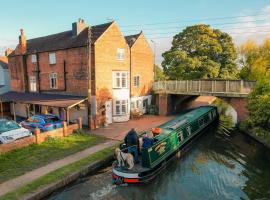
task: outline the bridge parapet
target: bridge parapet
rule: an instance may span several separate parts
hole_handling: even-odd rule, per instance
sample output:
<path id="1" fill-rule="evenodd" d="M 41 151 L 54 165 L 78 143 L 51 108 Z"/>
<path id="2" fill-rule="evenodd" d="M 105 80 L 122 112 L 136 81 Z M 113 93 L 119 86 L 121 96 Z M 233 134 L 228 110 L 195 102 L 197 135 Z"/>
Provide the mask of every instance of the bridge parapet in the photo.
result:
<path id="1" fill-rule="evenodd" d="M 155 82 L 153 88 L 156 94 L 157 93 L 177 94 L 194 95 L 217 96 L 224 97 L 246 97 L 251 91 L 256 82 L 254 81 L 232 80 L 178 80 L 176 81 L 161 81 Z"/>

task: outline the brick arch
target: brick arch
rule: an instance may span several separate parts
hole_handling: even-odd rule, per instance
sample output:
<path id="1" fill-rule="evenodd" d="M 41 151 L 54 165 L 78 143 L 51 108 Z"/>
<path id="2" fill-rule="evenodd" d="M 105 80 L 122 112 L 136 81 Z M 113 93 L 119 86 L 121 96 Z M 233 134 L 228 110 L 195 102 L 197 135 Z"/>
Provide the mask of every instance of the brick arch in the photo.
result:
<path id="1" fill-rule="evenodd" d="M 247 99 L 246 98 L 236 97 L 230 97 L 232 98 L 226 97 L 221 97 L 219 98 L 225 101 L 233 107 L 237 113 L 237 121 L 239 122 L 244 120 L 248 117 L 249 113 L 248 115 L 247 103 Z"/>
<path id="2" fill-rule="evenodd" d="M 239 122 L 245 120 L 248 116 L 247 103 L 247 99 L 243 97 L 218 97 L 226 102 L 236 111 L 237 115 L 237 121 Z M 157 100 L 157 105 L 159 108 L 159 114 L 162 115 L 166 115 L 172 113 L 173 109 L 174 105 L 175 107 L 177 103 L 176 98 L 172 98 L 172 95 L 166 94 L 159 94 Z M 181 99 L 185 99 L 183 95 L 182 95 L 178 97 L 181 101 Z M 181 102 L 180 100 L 178 103 Z"/>

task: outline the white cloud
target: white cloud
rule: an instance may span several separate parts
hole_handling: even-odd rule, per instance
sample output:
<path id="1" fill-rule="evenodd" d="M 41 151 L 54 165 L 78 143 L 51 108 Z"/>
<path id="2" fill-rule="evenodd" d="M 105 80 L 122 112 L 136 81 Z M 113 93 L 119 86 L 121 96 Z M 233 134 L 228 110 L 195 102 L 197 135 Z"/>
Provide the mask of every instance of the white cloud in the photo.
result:
<path id="1" fill-rule="evenodd" d="M 4 53 L 7 48 L 12 48 L 13 50 L 16 46 L 18 42 L 17 40 L 4 38 L 0 38 L 0 55 L 4 55 Z"/>
<path id="2" fill-rule="evenodd" d="M 162 38 L 152 39 L 152 41 L 150 40 L 149 42 L 152 48 L 154 53 L 155 53 L 155 63 L 159 65 L 160 65 L 163 60 L 162 53 L 163 53 L 171 48 L 171 45 L 172 37 L 170 38 Z"/>
<path id="3" fill-rule="evenodd" d="M 236 22 L 240 22 L 231 28 L 231 30 L 227 31 L 233 38 L 236 44 L 239 45 L 249 39 L 255 40 L 257 43 L 261 43 L 265 38 L 270 37 L 270 5 L 263 7 L 259 12 L 258 12 L 256 16 L 247 16 L 251 13 L 249 11 L 245 11 L 240 14 L 241 15 L 246 15 L 246 17 L 242 17 L 238 18 Z"/>

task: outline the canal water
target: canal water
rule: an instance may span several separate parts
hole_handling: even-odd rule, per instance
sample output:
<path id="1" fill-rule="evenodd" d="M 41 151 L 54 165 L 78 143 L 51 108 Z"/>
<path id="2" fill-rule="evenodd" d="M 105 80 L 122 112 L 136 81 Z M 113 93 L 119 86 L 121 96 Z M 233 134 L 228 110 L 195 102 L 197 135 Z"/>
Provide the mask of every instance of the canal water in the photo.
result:
<path id="1" fill-rule="evenodd" d="M 208 128 L 202 136 L 194 143 L 190 149 L 181 159 L 177 159 L 171 163 L 163 173 L 152 182 L 146 185 L 136 186 L 116 186 L 112 184 L 111 177 L 111 168 L 109 167 L 101 170 L 96 174 L 77 181 L 76 183 L 53 195 L 47 199 L 54 200 L 97 200 L 101 199 L 110 200 L 155 200 L 172 200 L 176 199 L 183 200 L 244 200 L 248 199 L 265 200 L 270 200 L 270 151 L 248 137 L 236 131 L 229 131 L 224 129 L 222 125 Z"/>

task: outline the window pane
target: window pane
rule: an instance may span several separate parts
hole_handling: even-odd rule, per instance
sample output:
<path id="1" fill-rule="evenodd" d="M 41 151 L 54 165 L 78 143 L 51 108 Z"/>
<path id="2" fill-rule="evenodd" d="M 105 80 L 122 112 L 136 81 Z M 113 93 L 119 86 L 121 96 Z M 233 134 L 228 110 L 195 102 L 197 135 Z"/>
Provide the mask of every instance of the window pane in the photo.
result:
<path id="1" fill-rule="evenodd" d="M 56 62 L 56 57 L 55 53 L 49 53 L 49 63 L 51 64 L 55 64 Z"/>
<path id="2" fill-rule="evenodd" d="M 120 78 L 117 78 L 116 81 L 116 87 L 121 87 L 120 82 Z"/>
<path id="3" fill-rule="evenodd" d="M 120 60 L 124 60 L 124 49 L 118 48 L 117 51 L 117 59 Z"/>
<path id="4" fill-rule="evenodd" d="M 120 109 L 120 105 L 116 105 L 116 115 L 120 115 L 121 114 Z"/>
<path id="5" fill-rule="evenodd" d="M 127 87 L 127 74 L 128 73 L 124 72 L 122 74 L 122 87 L 125 88 Z"/>
<path id="6" fill-rule="evenodd" d="M 31 58 L 32 56 L 32 63 L 36 63 L 37 62 L 37 58 L 35 54 L 32 54 Z"/>

